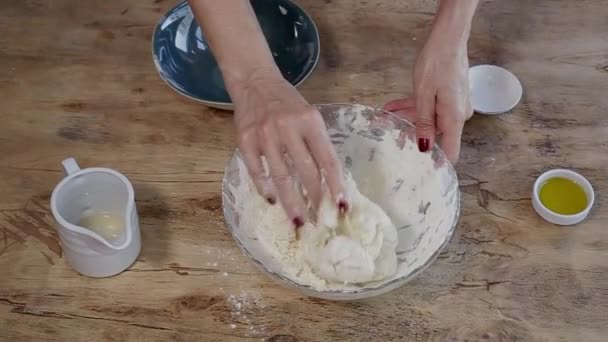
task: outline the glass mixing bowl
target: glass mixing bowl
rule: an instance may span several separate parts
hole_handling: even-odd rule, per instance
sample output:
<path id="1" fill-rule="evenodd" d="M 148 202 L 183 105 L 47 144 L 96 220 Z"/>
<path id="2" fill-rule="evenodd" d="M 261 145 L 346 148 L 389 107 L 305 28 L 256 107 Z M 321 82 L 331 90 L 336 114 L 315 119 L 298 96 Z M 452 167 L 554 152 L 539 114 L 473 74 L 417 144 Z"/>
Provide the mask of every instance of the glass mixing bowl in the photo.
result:
<path id="1" fill-rule="evenodd" d="M 226 222 L 238 246 L 258 267 L 276 280 L 309 296 L 335 300 L 349 300 L 367 298 L 383 294 L 401 286 L 429 267 L 448 243 L 457 224 L 460 209 L 459 202 L 460 196 L 456 172 L 439 147 L 434 146 L 429 156 L 432 160 L 431 172 L 414 163 L 407 167 L 420 169 L 420 175 L 414 170 L 403 171 L 403 177 L 397 176 L 397 186 L 392 180 L 379 183 L 368 179 L 390 176 L 380 167 L 375 167 L 378 158 L 373 157 L 379 144 L 389 138 L 402 151 L 406 148 L 415 148 L 415 128 L 412 124 L 390 112 L 355 104 L 328 104 L 316 106 L 324 118 L 333 144 L 344 167 L 352 174 L 361 192 L 385 210 L 397 228 L 399 241 L 397 247 L 398 269 L 395 275 L 382 281 L 341 289 L 321 290 L 299 283 L 292 277 L 283 272 L 281 264 L 265 250 L 243 218 L 243 209 L 238 197 L 242 196 L 236 189 L 247 181 L 246 170 L 237 149 L 227 166 L 223 180 L 223 209 Z M 394 198 L 412 198 L 416 205 L 406 205 Z M 394 197 L 401 192 L 405 197 Z M 416 196 L 407 195 L 408 190 Z"/>

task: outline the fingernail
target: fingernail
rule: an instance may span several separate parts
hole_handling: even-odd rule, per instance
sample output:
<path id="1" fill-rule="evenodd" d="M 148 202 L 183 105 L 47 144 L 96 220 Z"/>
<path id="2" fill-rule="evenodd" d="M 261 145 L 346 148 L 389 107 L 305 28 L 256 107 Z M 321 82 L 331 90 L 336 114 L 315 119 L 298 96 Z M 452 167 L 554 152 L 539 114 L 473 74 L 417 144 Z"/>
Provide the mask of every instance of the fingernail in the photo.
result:
<path id="1" fill-rule="evenodd" d="M 338 204 L 339 211 L 341 215 L 345 215 L 345 214 L 348 210 L 348 203 L 344 200 L 340 200 Z"/>
<path id="2" fill-rule="evenodd" d="M 430 142 L 428 138 L 419 138 L 418 141 L 419 152 L 426 152 L 429 150 L 429 146 Z"/>
<path id="3" fill-rule="evenodd" d="M 298 217 L 295 217 L 292 221 L 296 229 L 297 229 L 303 226 L 304 223 L 302 219 Z"/>
<path id="4" fill-rule="evenodd" d="M 275 198 L 271 197 L 267 197 L 266 199 L 269 204 L 274 205 L 276 202 Z"/>

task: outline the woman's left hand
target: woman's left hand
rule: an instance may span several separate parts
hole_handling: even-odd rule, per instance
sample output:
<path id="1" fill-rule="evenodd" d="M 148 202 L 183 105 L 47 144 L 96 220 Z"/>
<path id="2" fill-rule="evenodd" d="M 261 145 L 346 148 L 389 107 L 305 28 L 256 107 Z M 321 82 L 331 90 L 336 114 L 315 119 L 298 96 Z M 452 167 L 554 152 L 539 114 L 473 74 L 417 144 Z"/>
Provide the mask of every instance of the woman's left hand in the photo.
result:
<path id="1" fill-rule="evenodd" d="M 436 135 L 442 134 L 441 145 L 443 151 L 451 162 L 456 163 L 459 157 L 462 131 L 464 124 L 473 114 L 469 96 L 468 73 L 468 61 L 466 41 L 454 40 L 448 35 L 435 31 L 430 36 L 417 58 L 413 73 L 413 82 L 414 96 L 409 98 L 395 100 L 386 104 L 384 109 L 398 114 L 415 123 L 418 146 L 421 152 L 429 151 L 434 144 Z"/>

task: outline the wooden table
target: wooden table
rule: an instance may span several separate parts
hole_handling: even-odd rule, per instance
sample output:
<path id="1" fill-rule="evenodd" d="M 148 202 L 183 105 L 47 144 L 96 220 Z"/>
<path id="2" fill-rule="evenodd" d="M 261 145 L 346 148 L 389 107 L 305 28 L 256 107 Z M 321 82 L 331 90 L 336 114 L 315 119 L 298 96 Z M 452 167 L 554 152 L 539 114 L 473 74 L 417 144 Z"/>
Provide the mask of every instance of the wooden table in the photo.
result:
<path id="1" fill-rule="evenodd" d="M 223 223 L 219 189 L 224 165 L 236 145 L 231 113 L 209 109 L 176 94 L 159 79 L 151 59 L 150 38 L 154 25 L 174 1 L 134 1 L 5 0 L 0 3 L 0 266 L 0 341 L 259 341 L 410 341 L 414 340 L 487 341 L 605 341 L 608 333 L 608 212 L 605 195 L 608 190 L 608 11 L 605 1 L 529 1 L 517 0 L 483 1 L 477 13 L 470 44 L 471 64 L 492 63 L 507 67 L 519 76 L 525 88 L 523 102 L 511 113 L 493 117 L 477 115 L 464 128 L 462 160 L 458 167 L 462 194 L 462 216 L 454 238 L 439 259 L 413 282 L 382 297 L 351 303 L 330 302 L 303 297 L 264 276 L 240 253 Z M 435 8 L 431 1 L 350 0 L 300 1 L 316 20 L 321 31 L 322 57 L 316 72 L 300 88 L 311 103 L 350 102 L 379 105 L 411 90 L 409 72 L 417 50 L 424 43 Z M 49 210 L 49 193 L 61 177 L 60 160 L 74 155 L 82 166 L 108 166 L 123 171 L 135 185 L 144 245 L 138 261 L 123 274 L 106 280 L 82 277 L 66 265 Z M 544 170 L 556 167 L 573 168 L 588 177 L 596 189 L 597 201 L 586 223 L 563 229 L 540 220 L 530 205 L 532 181 Z"/>

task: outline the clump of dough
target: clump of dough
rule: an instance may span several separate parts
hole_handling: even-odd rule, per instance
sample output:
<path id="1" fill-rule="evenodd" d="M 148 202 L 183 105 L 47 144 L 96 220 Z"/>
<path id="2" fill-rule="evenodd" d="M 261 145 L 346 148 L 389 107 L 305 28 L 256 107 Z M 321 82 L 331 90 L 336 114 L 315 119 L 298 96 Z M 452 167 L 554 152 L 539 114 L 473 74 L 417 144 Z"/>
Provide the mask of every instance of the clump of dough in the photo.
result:
<path id="1" fill-rule="evenodd" d="M 397 259 L 395 250 L 397 246 L 397 231 L 387 214 L 377 205 L 360 193 L 353 179 L 349 176 L 346 183 L 346 188 L 351 208 L 343 217 L 339 213 L 337 207 L 328 195 L 324 196 L 319 209 L 316 226 L 309 223 L 301 228 L 300 243 L 304 260 L 308 263 L 314 273 L 320 277 L 332 282 L 357 284 L 381 280 L 395 274 L 397 267 Z"/>

